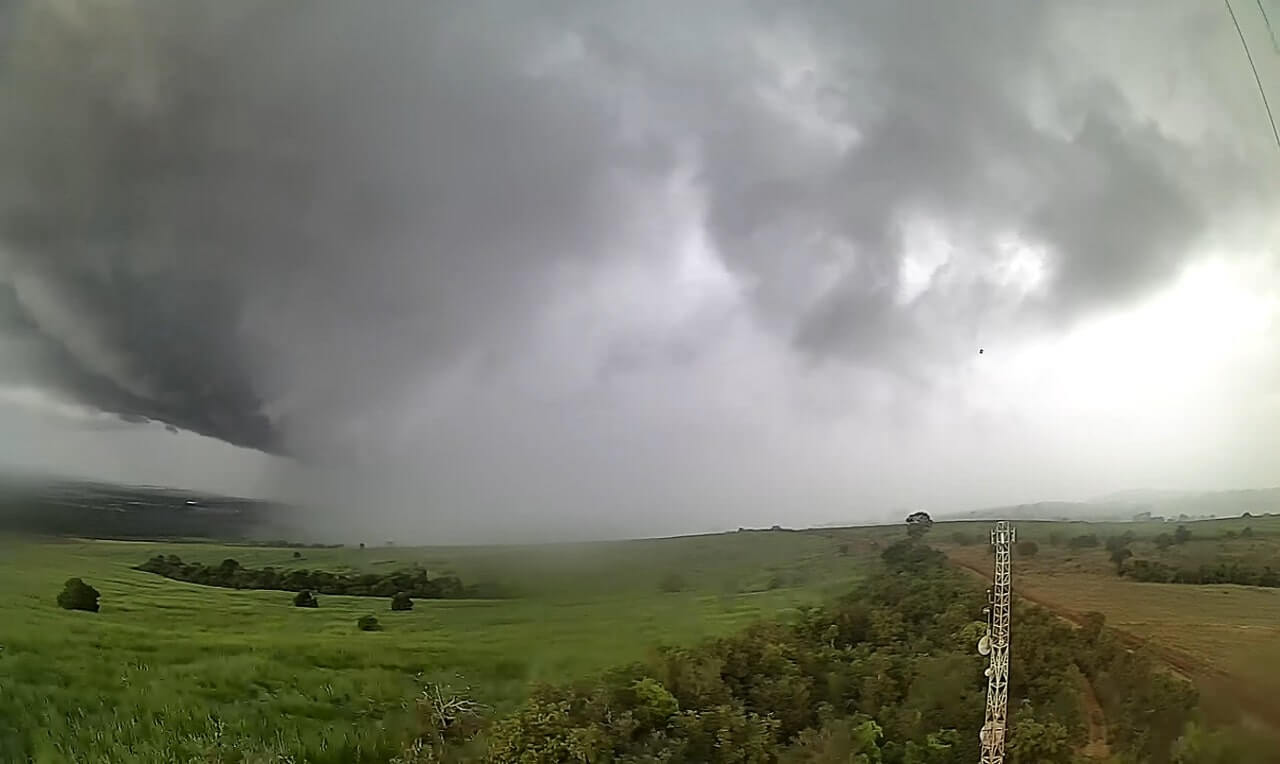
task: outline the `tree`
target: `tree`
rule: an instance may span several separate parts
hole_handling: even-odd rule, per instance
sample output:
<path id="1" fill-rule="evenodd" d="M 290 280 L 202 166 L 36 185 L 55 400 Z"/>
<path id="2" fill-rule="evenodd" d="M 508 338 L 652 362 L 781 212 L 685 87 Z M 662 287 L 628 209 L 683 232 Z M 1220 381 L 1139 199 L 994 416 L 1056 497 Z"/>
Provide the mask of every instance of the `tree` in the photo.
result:
<path id="1" fill-rule="evenodd" d="M 1240 536 L 1244 538 L 1253 538 L 1254 533 L 1251 526 L 1247 526 L 1240 532 Z"/>
<path id="2" fill-rule="evenodd" d="M 310 590 L 304 589 L 296 594 L 293 600 L 293 604 L 297 607 L 314 608 L 318 607 L 318 602 L 316 598 Z"/>
<path id="3" fill-rule="evenodd" d="M 1161 550 L 1166 549 L 1174 543 L 1172 536 L 1167 533 L 1161 533 L 1155 537 L 1154 542 L 1157 547 Z"/>
<path id="4" fill-rule="evenodd" d="M 302 556 L 301 552 L 297 551 L 292 552 L 292 557 L 295 559 L 300 559 Z"/>
<path id="5" fill-rule="evenodd" d="M 906 521 L 908 528 L 908 535 L 914 538 L 918 538 L 924 535 L 932 526 L 933 522 L 930 516 L 926 512 L 918 511 L 907 516 Z"/>
<path id="6" fill-rule="evenodd" d="M 1027 558 L 1034 557 L 1038 552 L 1039 548 L 1037 542 L 1029 540 L 1024 540 L 1016 542 L 1015 549 L 1018 556 Z"/>
<path id="7" fill-rule="evenodd" d="M 1096 535 L 1092 534 L 1087 534 L 1074 537 L 1068 542 L 1068 546 L 1073 549 L 1078 549 L 1089 548 L 1098 546 L 1098 540 Z"/>
<path id="8" fill-rule="evenodd" d="M 399 591 L 392 597 L 390 607 L 391 611 L 407 611 L 413 609 L 413 603 L 410 596 L 407 592 Z"/>
<path id="9" fill-rule="evenodd" d="M 659 590 L 665 593 L 673 593 L 683 591 L 686 587 L 686 582 L 683 576 L 676 572 L 671 572 L 662 577 L 659 583 Z"/>
<path id="10" fill-rule="evenodd" d="M 357 621 L 357 627 L 363 631 L 374 631 L 381 630 L 381 627 L 376 617 L 372 615 L 366 615 L 360 617 Z"/>
<path id="11" fill-rule="evenodd" d="M 66 581 L 62 590 L 56 598 L 57 604 L 64 609 L 92 612 L 98 612 L 100 593 L 93 587 L 87 584 L 80 577 L 73 577 Z"/>
<path id="12" fill-rule="evenodd" d="M 1184 544 L 1191 539 L 1192 533 L 1183 525 L 1179 525 L 1175 531 L 1173 539 L 1175 544 Z"/>
<path id="13" fill-rule="evenodd" d="M 1110 560 L 1116 565 L 1117 571 L 1121 570 L 1126 560 L 1133 556 L 1132 552 L 1127 546 L 1114 549 L 1111 553 Z"/>

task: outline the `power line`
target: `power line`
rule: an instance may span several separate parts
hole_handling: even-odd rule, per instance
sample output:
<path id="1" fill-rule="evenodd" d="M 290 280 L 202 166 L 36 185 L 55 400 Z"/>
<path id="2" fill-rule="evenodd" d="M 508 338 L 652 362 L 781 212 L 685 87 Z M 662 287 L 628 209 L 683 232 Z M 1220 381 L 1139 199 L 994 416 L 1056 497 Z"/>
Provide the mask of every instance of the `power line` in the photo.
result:
<path id="1" fill-rule="evenodd" d="M 1269 35 L 1276 51 L 1280 54 L 1280 39 L 1277 39 L 1266 11 L 1261 0 L 1255 0 L 1263 19 Z"/>
<path id="2" fill-rule="evenodd" d="M 1249 64 L 1254 76 L 1278 148 L 1280 148 L 1280 130 L 1278 130 L 1262 83 L 1241 28 L 1229 0 L 1224 1 L 1243 47 Z"/>

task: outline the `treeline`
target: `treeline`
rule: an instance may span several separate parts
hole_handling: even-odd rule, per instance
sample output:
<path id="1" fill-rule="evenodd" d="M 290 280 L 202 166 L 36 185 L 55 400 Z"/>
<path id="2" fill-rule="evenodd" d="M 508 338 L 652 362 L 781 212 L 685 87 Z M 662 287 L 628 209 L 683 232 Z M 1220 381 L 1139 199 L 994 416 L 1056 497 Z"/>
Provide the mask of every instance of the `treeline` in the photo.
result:
<path id="1" fill-rule="evenodd" d="M 1194 584 L 1235 584 L 1276 588 L 1280 588 L 1280 574 L 1269 566 L 1265 566 L 1260 569 L 1234 562 L 1228 563 L 1202 564 L 1197 567 L 1175 567 L 1159 561 L 1135 558 L 1130 560 L 1121 568 L 1120 573 L 1137 581 L 1150 582 Z"/>
<path id="2" fill-rule="evenodd" d="M 929 764 L 977 760 L 984 707 L 986 661 L 974 649 L 986 626 L 978 619 L 986 600 L 970 582 L 944 566 L 942 555 L 915 539 L 893 543 L 882 554 L 886 570 L 830 606 L 803 610 L 794 623 L 762 622 L 736 635 L 710 641 L 698 647 L 660 649 L 648 662 L 620 667 L 588 682 L 538 688 L 524 705 L 469 741 L 476 728 L 468 724 L 434 724 L 414 745 L 441 744 L 436 760 L 611 762 L 726 763 L 878 762 L 882 764 Z M 1183 732 L 1195 716 L 1196 695 L 1189 684 L 1162 674 L 1142 652 L 1131 652 L 1107 635 L 1099 615 L 1077 631 L 1043 610 L 1017 604 L 1009 693 L 1011 762 L 1070 763 L 1088 736 L 1080 699 L 1086 677 L 1092 681 L 1107 712 L 1113 753 L 1128 761 L 1166 762 L 1189 745 Z M 1197 730 L 1196 750 L 1232 743 Z M 1221 761 L 1254 761 L 1243 751 Z"/>
<path id="3" fill-rule="evenodd" d="M 1269 566 L 1256 567 L 1235 561 L 1221 561 L 1191 565 L 1174 565 L 1158 560 L 1136 557 L 1130 548 L 1136 537 L 1131 532 L 1107 538 L 1106 547 L 1119 575 L 1145 582 L 1191 584 L 1234 584 L 1275 588 L 1280 588 L 1280 573 Z M 1179 526 L 1173 534 L 1160 534 L 1152 540 L 1159 550 L 1186 544 L 1193 536 L 1185 526 Z M 1247 527 L 1238 533 L 1228 530 L 1226 538 L 1253 537 L 1252 529 Z"/>
<path id="4" fill-rule="evenodd" d="M 156 556 L 135 568 L 181 581 L 226 588 L 291 591 L 295 592 L 308 591 L 329 595 L 390 597 L 401 592 L 415 598 L 434 599 L 467 598 L 493 598 L 502 596 L 495 586 L 485 585 L 464 586 L 460 579 L 454 576 L 429 577 L 427 570 L 420 568 L 402 569 L 390 573 L 350 575 L 307 569 L 278 569 L 270 566 L 259 569 L 246 568 L 234 559 L 229 558 L 214 566 L 196 562 L 185 562 L 175 554 Z"/>

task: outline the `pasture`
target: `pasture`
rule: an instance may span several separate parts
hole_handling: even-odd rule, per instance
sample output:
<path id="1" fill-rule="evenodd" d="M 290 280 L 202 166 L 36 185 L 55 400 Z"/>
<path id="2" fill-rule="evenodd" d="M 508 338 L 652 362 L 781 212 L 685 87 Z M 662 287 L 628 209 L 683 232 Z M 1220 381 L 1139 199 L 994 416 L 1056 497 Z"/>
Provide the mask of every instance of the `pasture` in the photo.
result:
<path id="1" fill-rule="evenodd" d="M 782 615 L 845 590 L 856 580 L 867 558 L 829 536 L 777 531 L 593 544 L 517 547 L 287 549 L 216 544 L 63 540 L 7 537 L 0 540 L 0 760 L 54 762 L 286 761 L 286 750 L 317 762 L 388 761 L 414 727 L 414 698 L 427 680 L 447 684 L 502 713 L 520 703 L 534 683 L 570 680 L 640 658 L 658 644 L 685 644 L 732 632 L 757 619 Z M 185 583 L 130 569 L 157 553 L 215 564 L 228 556 L 249 567 L 275 566 L 344 571 L 378 571 L 419 564 L 436 574 L 455 573 L 467 583 L 496 581 L 516 595 L 502 600 L 418 600 L 409 612 L 390 612 L 387 598 L 321 596 L 318 609 L 293 608 L 290 592 L 231 590 Z M 102 592 L 100 613 L 63 611 L 53 603 L 63 580 L 79 575 Z M 361 633 L 354 624 L 362 614 L 376 614 L 384 630 Z"/>
<path id="2" fill-rule="evenodd" d="M 1108 624 L 1148 644 L 1158 656 L 1197 682 L 1204 696 L 1204 708 L 1228 721 L 1240 718 L 1253 725 L 1280 732 L 1280 634 L 1280 589 L 1220 584 L 1145 583 L 1118 576 L 1103 544 L 1107 537 L 1131 531 L 1136 537 L 1130 546 L 1136 555 L 1173 564 L 1212 564 L 1223 561 L 1280 567 L 1280 517 L 1271 516 L 1181 523 L 1024 523 L 1018 526 L 1019 539 L 1036 540 L 1040 548 L 1034 556 L 1014 556 L 1014 593 L 1075 619 L 1090 610 L 1104 614 Z M 934 541 L 956 561 L 989 576 L 991 554 L 986 542 L 962 545 L 949 541 L 957 529 L 977 536 L 981 525 L 947 524 L 936 526 Z M 1182 524 L 1192 533 L 1189 541 L 1160 549 L 1153 540 L 1162 533 L 1170 533 Z M 1090 533 L 1099 536 L 1099 547 L 1071 548 L 1069 539 Z M 1239 535 L 1247 527 L 1253 529 L 1247 537 Z"/>

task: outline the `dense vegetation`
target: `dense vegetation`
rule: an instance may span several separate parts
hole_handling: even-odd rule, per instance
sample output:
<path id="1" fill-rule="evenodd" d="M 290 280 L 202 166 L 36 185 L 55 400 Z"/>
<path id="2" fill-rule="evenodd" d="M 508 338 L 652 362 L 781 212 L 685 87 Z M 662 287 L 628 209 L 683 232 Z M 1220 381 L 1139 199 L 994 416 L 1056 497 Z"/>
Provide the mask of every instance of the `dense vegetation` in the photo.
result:
<path id="1" fill-rule="evenodd" d="M 233 558 L 224 559 L 217 567 L 197 562 L 184 562 L 176 555 L 155 555 L 136 569 L 186 582 L 237 589 L 277 590 L 335 595 L 392 597 L 399 593 L 426 599 L 479 598 L 498 596 L 492 587 L 466 586 L 455 576 L 430 577 L 424 568 L 403 569 L 383 574 L 370 573 L 353 575 L 303 569 L 284 570 L 271 567 L 256 569 L 246 568 Z"/>
<path id="2" fill-rule="evenodd" d="M 1130 559 L 1121 570 L 1121 574 L 1139 581 L 1149 582 L 1195 584 L 1234 584 L 1275 588 L 1280 586 L 1280 573 L 1269 566 L 1259 568 L 1234 562 L 1218 562 L 1191 567 L 1176 567 L 1160 561 L 1145 559 Z"/>
<path id="3" fill-rule="evenodd" d="M 1247 561 L 1218 559 L 1196 563 L 1185 561 L 1174 563 L 1135 556 L 1130 546 L 1136 539 L 1132 531 L 1108 539 L 1106 545 L 1118 574 L 1143 582 L 1190 584 L 1233 584 L 1274 588 L 1280 588 L 1280 572 L 1265 564 L 1252 564 Z M 1157 551 L 1162 554 L 1171 548 L 1186 545 L 1192 538 L 1192 532 L 1180 524 L 1173 534 L 1161 533 L 1152 540 Z M 1253 538 L 1252 527 L 1247 526 L 1241 531 L 1228 531 L 1223 534 L 1224 539 Z"/>
<path id="4" fill-rule="evenodd" d="M 647 663 L 619 667 L 594 680 L 539 688 L 522 708 L 493 724 L 487 734 L 487 762 L 874 762 L 912 764 L 976 760 L 983 711 L 984 661 L 973 648 L 986 626 L 974 620 L 984 604 L 982 596 L 943 564 L 943 556 L 913 538 L 892 544 L 882 554 L 887 569 L 829 607 L 806 609 L 794 623 L 762 622 L 737 635 L 710 641 L 699 647 L 662 649 Z M 1184 751 L 1229 750 L 1231 743 L 1193 726 L 1197 695 L 1189 684 L 1160 673 L 1148 655 L 1126 649 L 1109 635 L 1100 616 L 1094 615 L 1077 631 L 1042 610 L 1019 605 L 1010 686 L 1010 761 L 1015 762 L 1071 762 L 1087 736 L 1079 698 L 1086 681 L 1093 682 L 1111 727 L 1113 751 L 1133 762 L 1202 761 L 1180 757 Z M 1249 761 L 1247 752 L 1232 749 L 1228 761 Z"/>
<path id="5" fill-rule="evenodd" d="M 62 591 L 58 594 L 56 601 L 60 608 L 71 610 L 78 610 L 92 612 L 98 612 L 100 594 L 97 589 L 85 583 L 81 578 L 73 577 L 66 581 Z"/>

